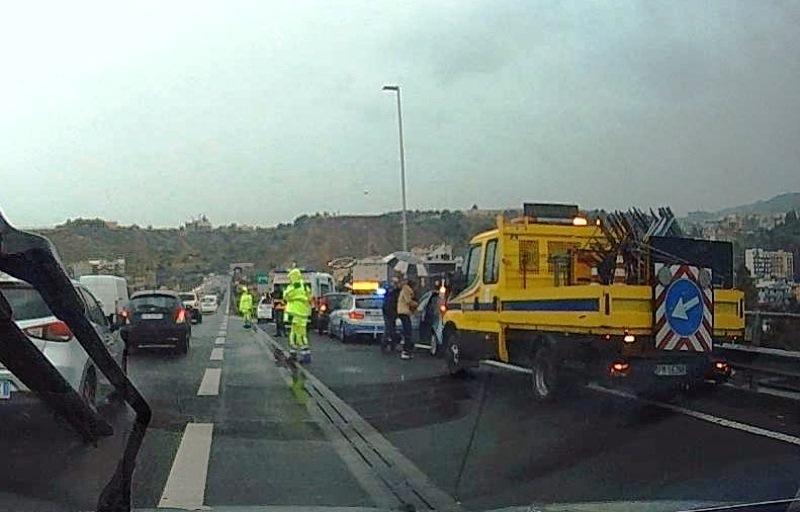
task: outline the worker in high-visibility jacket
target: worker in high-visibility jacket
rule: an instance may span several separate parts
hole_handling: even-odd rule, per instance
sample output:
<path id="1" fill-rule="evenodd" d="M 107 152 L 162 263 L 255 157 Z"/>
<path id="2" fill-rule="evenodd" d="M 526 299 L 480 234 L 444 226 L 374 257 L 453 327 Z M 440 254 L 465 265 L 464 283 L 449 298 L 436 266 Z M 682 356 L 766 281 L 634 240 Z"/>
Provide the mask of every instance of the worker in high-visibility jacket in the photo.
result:
<path id="1" fill-rule="evenodd" d="M 250 328 L 251 324 L 253 304 L 253 297 L 250 293 L 246 286 L 242 292 L 239 299 L 239 310 L 242 315 L 244 319 L 244 328 Z"/>
<path id="2" fill-rule="evenodd" d="M 299 352 L 301 362 L 311 362 L 311 353 L 308 338 L 307 328 L 311 311 L 311 295 L 303 280 L 301 270 L 294 268 L 287 273 L 290 283 L 284 288 L 283 296 L 286 306 L 285 313 L 291 322 L 289 338 L 290 358 L 297 358 Z"/>

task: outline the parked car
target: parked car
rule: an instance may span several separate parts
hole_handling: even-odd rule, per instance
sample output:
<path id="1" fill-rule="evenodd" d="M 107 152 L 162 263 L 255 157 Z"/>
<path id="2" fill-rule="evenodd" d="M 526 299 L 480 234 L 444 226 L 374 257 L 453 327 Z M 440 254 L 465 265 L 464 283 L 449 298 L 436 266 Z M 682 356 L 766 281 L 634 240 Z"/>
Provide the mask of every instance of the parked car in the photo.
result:
<path id="1" fill-rule="evenodd" d="M 55 317 L 38 291 L 26 282 L 5 276 L 0 281 L 0 288 L 11 306 L 14 321 L 66 380 L 84 399 L 91 406 L 96 406 L 100 373 L 76 338 L 64 322 Z M 110 324 L 97 299 L 89 289 L 77 281 L 72 282 L 84 304 L 86 315 L 104 341 L 110 353 L 123 370 L 127 371 L 127 361 L 124 343 L 119 332 L 118 325 Z M 32 406 L 40 402 L 33 393 L 10 371 L 0 364 L 0 408 L 10 405 Z"/>
<path id="2" fill-rule="evenodd" d="M 216 295 L 204 295 L 200 301 L 200 308 L 201 314 L 214 313 L 218 310 L 218 300 Z"/>
<path id="3" fill-rule="evenodd" d="M 368 335 L 374 340 L 378 340 L 383 336 L 384 330 L 383 314 L 382 313 L 383 297 L 375 295 L 353 295 L 347 294 L 342 300 L 341 307 L 331 312 L 329 316 L 329 328 L 331 335 L 346 343 L 355 337 L 361 335 Z"/>
<path id="4" fill-rule="evenodd" d="M 128 306 L 129 298 L 127 280 L 122 277 L 110 275 L 85 275 L 79 277 L 79 282 L 91 291 L 93 295 L 97 298 L 104 313 L 110 322 L 115 323 L 119 323 L 118 317 L 124 315 Z"/>
<path id="5" fill-rule="evenodd" d="M 132 295 L 130 301 L 131 314 L 129 323 L 122 328 L 122 335 L 127 344 L 129 351 L 133 351 L 143 347 L 158 348 L 171 348 L 180 354 L 187 354 L 189 350 L 191 334 L 191 327 L 188 308 L 184 307 L 182 294 L 166 290 L 139 291 Z"/>
<path id="6" fill-rule="evenodd" d="M 190 317 L 189 320 L 198 323 L 202 323 L 202 313 L 200 309 L 200 302 L 196 293 L 192 291 L 193 292 L 180 292 L 180 299 L 184 307 L 187 311 Z"/>
<path id="7" fill-rule="evenodd" d="M 317 318 L 316 327 L 317 331 L 321 335 L 327 332 L 329 333 L 330 313 L 340 308 L 343 302 L 350 294 L 346 293 L 334 292 L 326 294 L 318 300 L 318 304 L 319 310 Z"/>
<path id="8" fill-rule="evenodd" d="M 259 300 L 256 313 L 257 323 L 265 323 L 273 321 L 273 303 L 271 298 L 267 297 L 263 297 Z"/>

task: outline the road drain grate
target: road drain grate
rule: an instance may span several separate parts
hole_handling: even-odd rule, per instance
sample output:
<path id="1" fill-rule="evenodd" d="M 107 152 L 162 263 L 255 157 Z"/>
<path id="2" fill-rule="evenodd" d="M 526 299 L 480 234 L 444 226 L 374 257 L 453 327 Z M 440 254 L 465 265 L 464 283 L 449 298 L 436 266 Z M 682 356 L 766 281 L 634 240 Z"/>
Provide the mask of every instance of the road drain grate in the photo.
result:
<path id="1" fill-rule="evenodd" d="M 335 449 L 359 483 L 370 496 L 378 507 L 395 509 L 400 508 L 407 510 L 445 510 L 456 511 L 461 508 L 453 498 L 435 486 L 431 480 L 354 410 L 312 374 L 287 358 L 281 347 L 265 333 L 259 332 L 260 336 L 270 347 L 287 384 L 294 387 L 303 380 L 308 410 L 331 441 Z"/>

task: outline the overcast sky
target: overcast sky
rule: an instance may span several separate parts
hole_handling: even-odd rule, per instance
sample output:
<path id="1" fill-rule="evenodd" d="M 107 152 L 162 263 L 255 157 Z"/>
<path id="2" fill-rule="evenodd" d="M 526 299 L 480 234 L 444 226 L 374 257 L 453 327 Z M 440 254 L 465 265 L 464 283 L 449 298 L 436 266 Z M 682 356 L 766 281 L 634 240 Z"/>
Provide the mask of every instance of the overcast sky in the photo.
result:
<path id="1" fill-rule="evenodd" d="M 579 1 L 366 1 L 205 2 L 128 2 L 12 2 L 0 18 L 0 208 L 18 226 L 46 226 L 77 217 L 99 217 L 143 225 L 176 225 L 204 211 L 214 223 L 276 224 L 312 212 L 371 213 L 400 209 L 400 189 L 396 105 L 392 94 L 380 92 L 384 83 L 402 84 L 409 208 L 513 207 L 530 200 L 575 202 L 587 207 L 671 205 L 678 211 L 718 209 L 800 189 L 800 3 L 765 1 Z"/>

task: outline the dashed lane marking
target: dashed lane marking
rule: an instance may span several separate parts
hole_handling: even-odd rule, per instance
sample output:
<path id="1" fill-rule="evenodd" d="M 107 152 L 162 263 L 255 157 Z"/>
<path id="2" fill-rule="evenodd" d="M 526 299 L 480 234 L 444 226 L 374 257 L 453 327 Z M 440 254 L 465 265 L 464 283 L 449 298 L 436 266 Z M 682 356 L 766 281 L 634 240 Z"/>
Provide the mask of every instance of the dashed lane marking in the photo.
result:
<path id="1" fill-rule="evenodd" d="M 597 391 L 639 401 L 646 404 L 658 407 L 724 427 L 734 429 L 779 441 L 795 445 L 800 446 L 800 438 L 783 433 L 769 430 L 752 425 L 719 417 L 667 403 L 644 399 L 623 391 L 606 388 L 595 384 L 589 384 L 587 388 Z"/>
<path id="2" fill-rule="evenodd" d="M 221 377 L 221 368 L 207 368 L 200 384 L 197 394 L 197 396 L 215 396 L 219 394 L 219 390 Z"/>
<path id="3" fill-rule="evenodd" d="M 186 427 L 173 463 L 159 503 L 157 508 L 166 508 L 194 510 L 203 508 L 204 496 L 207 477 L 209 457 L 214 425 L 210 423 L 188 423 Z"/>
<path id="4" fill-rule="evenodd" d="M 220 345 L 226 344 L 225 343 L 226 339 L 224 336 L 220 336 L 215 339 L 215 344 Z"/>
<path id="5" fill-rule="evenodd" d="M 224 349 L 220 347 L 215 347 L 217 348 L 213 348 L 210 356 L 210 360 L 213 361 L 222 361 L 224 357 Z"/>

